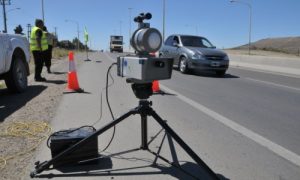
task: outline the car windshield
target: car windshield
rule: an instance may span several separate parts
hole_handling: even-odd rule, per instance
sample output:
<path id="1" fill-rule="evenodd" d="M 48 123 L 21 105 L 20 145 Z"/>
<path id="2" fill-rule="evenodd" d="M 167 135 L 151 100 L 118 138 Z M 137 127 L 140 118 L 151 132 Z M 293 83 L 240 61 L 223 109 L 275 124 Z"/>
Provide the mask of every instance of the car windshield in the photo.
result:
<path id="1" fill-rule="evenodd" d="M 183 45 L 186 46 L 196 47 L 209 48 L 213 48 L 214 46 L 206 39 L 201 37 L 193 36 L 181 36 L 181 40 Z"/>

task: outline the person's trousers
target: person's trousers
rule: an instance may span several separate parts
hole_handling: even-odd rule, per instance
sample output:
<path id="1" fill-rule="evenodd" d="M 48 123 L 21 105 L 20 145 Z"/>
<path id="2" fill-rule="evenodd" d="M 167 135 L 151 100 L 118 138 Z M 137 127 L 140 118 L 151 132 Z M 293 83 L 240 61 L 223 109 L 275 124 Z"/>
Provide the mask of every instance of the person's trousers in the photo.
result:
<path id="1" fill-rule="evenodd" d="M 52 67 L 51 66 L 52 52 L 53 47 L 50 45 L 48 45 L 48 48 L 45 52 L 45 66 L 48 68 Z"/>
<path id="2" fill-rule="evenodd" d="M 41 78 L 41 74 L 44 62 L 43 52 L 41 51 L 32 51 L 33 56 L 35 65 L 35 79 Z"/>

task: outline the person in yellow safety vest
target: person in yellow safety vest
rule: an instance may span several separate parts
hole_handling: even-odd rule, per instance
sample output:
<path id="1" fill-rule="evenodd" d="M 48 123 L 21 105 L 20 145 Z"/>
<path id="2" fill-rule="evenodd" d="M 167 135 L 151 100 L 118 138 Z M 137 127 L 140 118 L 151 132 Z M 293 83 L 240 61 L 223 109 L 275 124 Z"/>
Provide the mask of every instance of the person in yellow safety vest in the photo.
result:
<path id="1" fill-rule="evenodd" d="M 45 65 L 47 68 L 47 72 L 50 73 L 51 73 L 51 67 L 52 51 L 54 43 L 54 37 L 55 39 L 54 35 L 48 32 L 46 26 L 44 26 L 43 29 L 43 34 L 44 32 L 47 38 L 48 46 L 47 52 L 46 50 L 44 55 L 45 59 Z"/>
<path id="2" fill-rule="evenodd" d="M 41 76 L 43 66 L 44 62 L 44 52 L 42 51 L 46 51 L 48 48 L 48 44 L 46 35 L 43 32 L 44 23 L 42 20 L 38 19 L 36 19 L 35 24 L 31 31 L 30 42 L 30 49 L 32 53 L 34 58 L 35 68 L 35 81 L 42 82 L 47 80 Z"/>

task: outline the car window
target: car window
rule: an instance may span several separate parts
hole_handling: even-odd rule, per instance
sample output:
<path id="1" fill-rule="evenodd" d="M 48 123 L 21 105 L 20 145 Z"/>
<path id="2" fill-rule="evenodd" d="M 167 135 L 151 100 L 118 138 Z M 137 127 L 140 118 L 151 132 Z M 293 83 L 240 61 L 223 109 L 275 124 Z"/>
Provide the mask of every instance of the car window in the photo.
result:
<path id="1" fill-rule="evenodd" d="M 183 45 L 185 46 L 198 47 L 207 48 L 211 48 L 214 46 L 206 39 L 201 37 L 193 36 L 181 36 L 181 40 Z"/>
<path id="2" fill-rule="evenodd" d="M 214 46 L 207 40 L 208 39 L 202 38 L 202 39 L 202 43 L 205 48 L 210 48 Z"/>
<path id="3" fill-rule="evenodd" d="M 173 36 L 170 36 L 170 38 L 169 36 L 165 42 L 165 45 L 170 46 L 172 46 L 173 42 Z"/>
<path id="4" fill-rule="evenodd" d="M 179 38 L 176 36 L 174 36 L 172 46 L 174 42 L 178 44 L 179 44 Z"/>

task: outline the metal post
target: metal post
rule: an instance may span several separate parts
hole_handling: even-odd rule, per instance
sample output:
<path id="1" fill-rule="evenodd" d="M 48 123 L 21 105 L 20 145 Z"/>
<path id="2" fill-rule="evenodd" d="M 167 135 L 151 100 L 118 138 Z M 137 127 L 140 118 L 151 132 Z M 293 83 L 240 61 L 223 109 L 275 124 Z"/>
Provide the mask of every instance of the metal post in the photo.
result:
<path id="1" fill-rule="evenodd" d="M 249 56 L 251 53 L 251 38 L 252 24 L 252 8 L 251 4 L 248 4 L 249 10 L 249 51 L 248 49 Z"/>
<path id="2" fill-rule="evenodd" d="M 7 19 L 6 16 L 5 1 L 7 0 L 2 0 L 3 11 L 3 15 L 4 27 L 3 33 L 7 33 L 7 21 L 6 23 Z"/>
<path id="3" fill-rule="evenodd" d="M 79 52 L 79 34 L 80 34 L 79 30 L 79 26 L 78 22 L 76 22 L 77 26 L 77 39 L 78 37 L 77 45 L 77 49 Z"/>
<path id="4" fill-rule="evenodd" d="M 91 37 L 89 37 L 90 45 L 89 50 L 93 49 L 92 48 L 92 41 Z"/>
<path id="5" fill-rule="evenodd" d="M 250 3 L 242 1 L 236 0 L 230 0 L 231 3 L 238 2 L 236 3 L 240 3 L 246 5 L 249 9 L 249 36 L 248 51 L 249 56 L 251 53 L 251 39 L 252 23 L 252 5 Z"/>
<path id="6" fill-rule="evenodd" d="M 129 10 L 129 43 L 128 44 L 129 48 L 129 52 L 131 50 L 131 46 L 130 42 L 131 36 L 131 20 L 132 22 L 131 17 L 131 12 L 132 8 L 128 8 Z"/>
<path id="7" fill-rule="evenodd" d="M 65 20 L 65 22 L 71 22 L 76 24 L 77 26 L 77 49 L 79 52 L 79 32 L 80 34 L 79 27 L 79 23 L 77 21 L 71 20 Z"/>
<path id="8" fill-rule="evenodd" d="M 42 0 L 42 18 L 45 25 L 44 12 L 44 0 Z"/>
<path id="9" fill-rule="evenodd" d="M 55 36 L 58 40 L 57 31 L 57 27 L 54 27 L 55 31 Z"/>
<path id="10" fill-rule="evenodd" d="M 165 39 L 165 7 L 166 3 L 165 0 L 163 0 L 163 32 L 162 36 L 163 42 Z"/>
<path id="11" fill-rule="evenodd" d="M 27 24 L 27 35 L 28 41 L 30 41 L 31 31 L 31 24 Z"/>
<path id="12" fill-rule="evenodd" d="M 141 149 L 146 150 L 148 149 L 148 142 L 147 133 L 148 135 L 147 130 L 147 115 L 142 114 L 141 117 Z"/>

